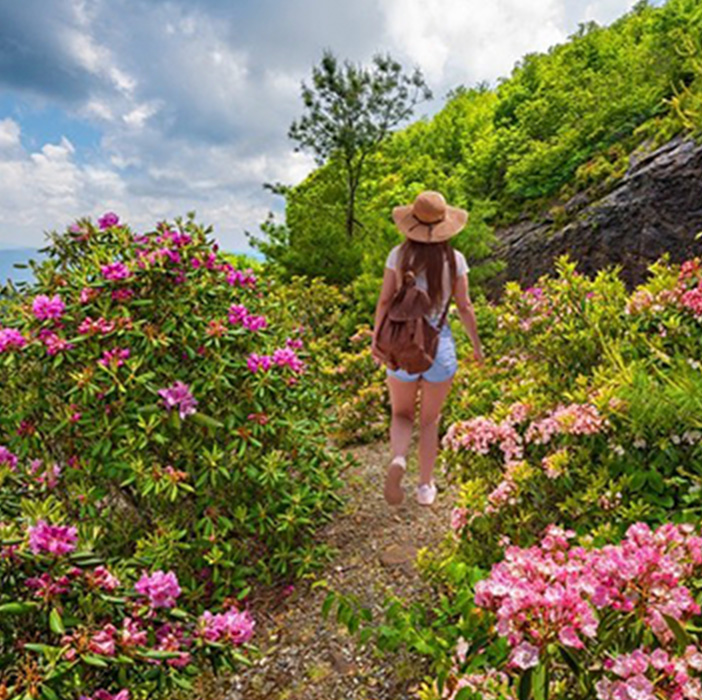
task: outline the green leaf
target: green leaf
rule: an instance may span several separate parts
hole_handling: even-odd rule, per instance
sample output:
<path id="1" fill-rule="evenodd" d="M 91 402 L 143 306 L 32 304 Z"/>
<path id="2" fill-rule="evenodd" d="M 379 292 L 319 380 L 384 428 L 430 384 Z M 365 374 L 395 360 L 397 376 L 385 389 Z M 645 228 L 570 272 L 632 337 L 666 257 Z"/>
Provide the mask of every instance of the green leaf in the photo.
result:
<path id="1" fill-rule="evenodd" d="M 98 656 L 90 654 L 85 654 L 80 657 L 84 662 L 92 666 L 103 668 L 108 668 L 108 663 L 102 658 Z"/>
<path id="2" fill-rule="evenodd" d="M 334 603 L 336 598 L 336 594 L 332 591 L 327 594 L 327 596 L 323 602 L 321 610 L 322 616 L 325 620 L 328 616 L 331 608 Z"/>
<path id="3" fill-rule="evenodd" d="M 192 421 L 196 423 L 203 426 L 213 428 L 220 428 L 224 427 L 222 423 L 211 417 L 206 415 L 199 412 L 195 412 L 191 417 Z"/>
<path id="4" fill-rule="evenodd" d="M 691 639 L 679 621 L 669 615 L 663 614 L 662 615 L 668 626 L 673 633 L 678 643 L 681 647 L 685 647 L 691 643 Z"/>
<path id="5" fill-rule="evenodd" d="M 533 671 L 532 668 L 525 670 L 520 679 L 518 690 L 518 696 L 519 700 L 529 700 L 532 696 L 532 681 Z"/>
<path id="6" fill-rule="evenodd" d="M 49 625 L 51 630 L 56 634 L 62 635 L 65 634 L 65 627 L 63 621 L 59 612 L 56 608 L 53 608 L 49 616 Z"/>
<path id="7" fill-rule="evenodd" d="M 41 695 L 48 700 L 59 700 L 59 696 L 55 692 L 55 691 L 48 686 L 42 684 L 41 689 Z"/>
<path id="8" fill-rule="evenodd" d="M 540 664 L 534 669 L 533 678 L 533 695 L 536 700 L 547 700 L 548 696 L 548 683 L 547 670 L 545 664 Z"/>
<path id="9" fill-rule="evenodd" d="M 570 650 L 562 646 L 557 647 L 563 659 L 566 663 L 571 669 L 576 676 L 580 674 L 580 667 L 577 660 Z"/>
<path id="10" fill-rule="evenodd" d="M 15 615 L 24 614 L 34 610 L 38 607 L 36 602 L 11 602 L 0 605 L 0 615 Z"/>

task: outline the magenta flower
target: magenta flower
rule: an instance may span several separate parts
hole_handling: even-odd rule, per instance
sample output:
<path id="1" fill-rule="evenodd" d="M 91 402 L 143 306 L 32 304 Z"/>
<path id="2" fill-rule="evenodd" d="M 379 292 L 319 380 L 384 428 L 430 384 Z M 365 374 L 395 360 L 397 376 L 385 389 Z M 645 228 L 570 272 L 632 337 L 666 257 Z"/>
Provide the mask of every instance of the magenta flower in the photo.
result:
<path id="1" fill-rule="evenodd" d="M 147 632 L 140 627 L 140 623 L 138 621 L 131 618 L 125 618 L 123 621 L 123 628 L 121 634 L 121 644 L 124 646 L 146 646 L 148 639 Z"/>
<path id="2" fill-rule="evenodd" d="M 25 583 L 27 587 L 34 591 L 35 596 L 47 601 L 52 599 L 68 591 L 70 587 L 70 580 L 66 575 L 55 579 L 48 573 L 44 573 L 39 576 L 26 579 Z"/>
<path id="3" fill-rule="evenodd" d="M 125 279 L 131 276 L 131 273 L 126 264 L 120 261 L 117 261 L 101 266 L 101 271 L 106 280 L 120 280 Z"/>
<path id="4" fill-rule="evenodd" d="M 86 573 L 86 579 L 91 586 L 110 592 L 116 590 L 120 584 L 120 580 L 115 576 L 104 566 L 100 565 L 91 572 Z"/>
<path id="5" fill-rule="evenodd" d="M 255 623 L 248 611 L 239 611 L 234 608 L 222 613 L 214 614 L 208 611 L 204 612 L 198 620 L 198 627 L 200 636 L 209 641 L 220 642 L 228 642 L 234 644 L 241 644 L 249 641 L 253 635 Z"/>
<path id="6" fill-rule="evenodd" d="M 46 346 L 48 355 L 53 356 L 59 353 L 72 349 L 75 344 L 70 343 L 64 338 L 62 338 L 52 331 L 46 328 L 44 328 L 39 332 L 38 337 Z"/>
<path id="7" fill-rule="evenodd" d="M 109 692 L 103 689 L 99 689 L 94 692 L 92 696 L 81 695 L 79 700 L 130 700 L 130 692 L 128 689 L 124 689 L 113 695 Z"/>
<path id="8" fill-rule="evenodd" d="M 81 290 L 79 298 L 81 304 L 87 304 L 99 295 L 99 289 L 95 288 L 86 287 Z"/>
<path id="9" fill-rule="evenodd" d="M 180 595 L 181 591 L 176 575 L 172 572 L 165 573 L 159 570 L 150 575 L 144 573 L 134 587 L 136 592 L 149 598 L 150 604 L 152 608 L 170 608 L 175 606 L 175 599 Z"/>
<path id="10" fill-rule="evenodd" d="M 199 403 L 193 396 L 188 385 L 181 381 L 177 381 L 169 387 L 158 390 L 158 394 L 163 398 L 166 408 L 170 410 L 175 407 L 178 407 L 181 419 L 196 412 L 195 406 Z"/>
<path id="11" fill-rule="evenodd" d="M 32 308 L 34 315 L 38 320 L 59 319 L 65 311 L 65 304 L 57 293 L 51 298 L 44 294 L 35 296 L 33 301 Z"/>
<path id="12" fill-rule="evenodd" d="M 77 531 L 75 527 L 71 526 L 63 526 L 49 525 L 45 520 L 39 520 L 36 525 L 28 527 L 29 541 L 29 547 L 34 554 L 46 553 L 56 556 L 60 556 L 76 549 L 77 535 Z"/>
<path id="13" fill-rule="evenodd" d="M 16 471 L 18 461 L 18 457 L 10 451 L 7 447 L 0 445 L 0 466 L 7 466 L 12 471 Z"/>
<path id="14" fill-rule="evenodd" d="M 129 358 L 130 354 L 129 348 L 113 348 L 115 349 L 103 351 L 103 357 L 98 360 L 99 364 L 106 367 L 119 367 L 123 365 L 125 360 Z"/>
<path id="15" fill-rule="evenodd" d="M 114 212 L 108 212 L 98 219 L 98 224 L 101 230 L 104 230 L 119 225 L 119 218 Z"/>
<path id="16" fill-rule="evenodd" d="M 20 348 L 24 346 L 27 341 L 18 330 L 10 328 L 0 328 L 0 353 L 12 348 Z"/>
<path id="17" fill-rule="evenodd" d="M 135 295 L 133 290 L 129 288 L 123 288 L 121 289 L 112 290 L 111 295 L 112 300 L 117 301 L 126 301 Z"/>
<path id="18" fill-rule="evenodd" d="M 511 664 L 523 670 L 537 666 L 539 661 L 539 648 L 527 642 L 523 642 L 513 649 L 510 659 Z"/>
<path id="19" fill-rule="evenodd" d="M 117 631 L 113 625 L 108 623 L 99 631 L 93 634 L 89 642 L 89 650 L 93 653 L 108 656 L 114 656 L 116 651 L 115 638 Z"/>
<path id="20" fill-rule="evenodd" d="M 260 369 L 267 372 L 271 366 L 271 357 L 266 355 L 260 356 L 256 353 L 251 353 L 247 359 L 247 367 L 251 372 L 256 373 Z"/>

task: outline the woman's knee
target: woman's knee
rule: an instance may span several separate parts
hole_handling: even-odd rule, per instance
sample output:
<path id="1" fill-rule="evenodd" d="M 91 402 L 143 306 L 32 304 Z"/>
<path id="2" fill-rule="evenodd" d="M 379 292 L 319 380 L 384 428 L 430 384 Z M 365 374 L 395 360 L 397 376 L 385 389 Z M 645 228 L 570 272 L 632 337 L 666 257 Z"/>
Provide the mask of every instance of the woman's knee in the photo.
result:
<path id="1" fill-rule="evenodd" d="M 392 408 L 392 418 L 397 419 L 406 420 L 412 423 L 414 422 L 414 410 L 409 410 L 405 408 Z"/>
<path id="2" fill-rule="evenodd" d="M 441 416 L 441 412 L 437 413 L 424 413 L 420 415 L 420 429 L 434 428 L 434 427 L 438 426 Z"/>

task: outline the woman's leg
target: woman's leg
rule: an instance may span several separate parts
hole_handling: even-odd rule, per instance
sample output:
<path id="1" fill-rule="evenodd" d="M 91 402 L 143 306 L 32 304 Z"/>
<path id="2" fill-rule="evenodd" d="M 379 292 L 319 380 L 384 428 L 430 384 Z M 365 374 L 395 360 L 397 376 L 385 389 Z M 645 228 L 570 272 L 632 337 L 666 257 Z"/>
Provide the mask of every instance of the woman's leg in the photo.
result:
<path id="1" fill-rule="evenodd" d="M 428 484 L 431 480 L 438 450 L 438 432 L 440 413 L 443 403 L 450 390 L 453 380 L 453 376 L 449 379 L 441 382 L 434 382 L 422 381 L 421 398 L 419 445 L 419 484 Z"/>
<path id="2" fill-rule="evenodd" d="M 410 446 L 414 417 L 416 398 L 419 381 L 403 381 L 389 375 L 387 379 L 390 395 L 392 415 L 391 420 L 390 437 L 392 456 L 406 456 Z"/>

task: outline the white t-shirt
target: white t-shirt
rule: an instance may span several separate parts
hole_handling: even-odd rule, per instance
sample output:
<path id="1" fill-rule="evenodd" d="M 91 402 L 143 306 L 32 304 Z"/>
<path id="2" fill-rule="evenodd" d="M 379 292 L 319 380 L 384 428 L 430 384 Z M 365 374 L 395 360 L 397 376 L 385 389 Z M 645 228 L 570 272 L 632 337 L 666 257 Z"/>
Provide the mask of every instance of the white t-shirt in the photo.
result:
<path id="1" fill-rule="evenodd" d="M 450 271 L 448 261 L 445 259 L 443 273 L 443 287 L 442 302 L 440 308 L 431 315 L 427 317 L 434 326 L 438 323 L 451 294 L 450 281 Z M 457 250 L 453 249 L 455 255 L 456 267 L 456 278 L 468 272 L 469 268 L 464 255 Z M 402 244 L 397 244 L 389 253 L 386 262 L 385 267 L 393 270 L 397 270 L 399 250 Z M 429 288 L 423 271 L 416 276 L 416 286 L 425 290 Z"/>

